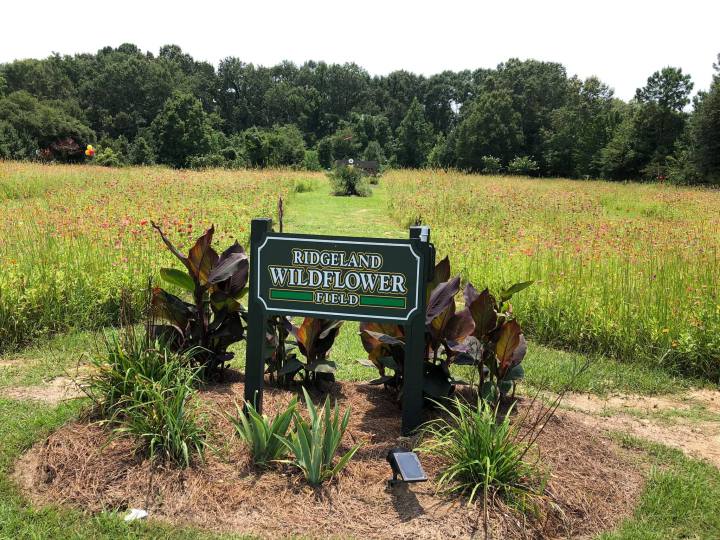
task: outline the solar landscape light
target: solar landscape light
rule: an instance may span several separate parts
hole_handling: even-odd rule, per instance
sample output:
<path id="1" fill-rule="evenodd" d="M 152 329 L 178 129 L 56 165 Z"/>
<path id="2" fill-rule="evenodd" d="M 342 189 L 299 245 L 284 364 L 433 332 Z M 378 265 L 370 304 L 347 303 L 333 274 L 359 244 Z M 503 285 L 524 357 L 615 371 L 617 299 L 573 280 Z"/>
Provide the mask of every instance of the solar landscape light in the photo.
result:
<path id="1" fill-rule="evenodd" d="M 427 476 L 416 453 L 402 448 L 393 448 L 388 453 L 386 458 L 392 469 L 393 473 L 393 478 L 388 481 L 388 485 L 394 486 L 400 483 L 412 483 L 426 481 L 428 480 Z"/>

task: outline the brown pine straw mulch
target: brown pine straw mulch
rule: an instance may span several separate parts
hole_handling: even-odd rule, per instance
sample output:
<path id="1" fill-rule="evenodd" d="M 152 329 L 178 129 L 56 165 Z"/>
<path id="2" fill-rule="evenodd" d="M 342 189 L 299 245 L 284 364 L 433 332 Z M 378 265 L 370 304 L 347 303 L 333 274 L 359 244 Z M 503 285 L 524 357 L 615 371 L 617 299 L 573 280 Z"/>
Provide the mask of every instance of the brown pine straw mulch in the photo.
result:
<path id="1" fill-rule="evenodd" d="M 234 402 L 242 403 L 242 376 L 233 374 L 235 380 L 203 389 L 200 395 L 213 431 L 211 442 L 218 452 L 208 452 L 205 463 L 183 470 L 167 466 L 155 466 L 134 451 L 133 441 L 117 438 L 108 444 L 108 430 L 84 419 L 64 426 L 26 454 L 16 466 L 15 477 L 36 505 L 63 504 L 93 512 L 144 507 L 152 518 L 219 531 L 230 531 L 273 538 L 290 536 L 356 538 L 452 538 L 485 537 L 482 505 L 467 506 L 463 500 L 436 495 L 433 482 L 387 488 L 386 481 L 391 475 L 385 457 L 390 447 L 413 447 L 418 441 L 400 437 L 400 411 L 392 396 L 381 387 L 350 383 L 333 383 L 331 391 L 342 407 L 352 406 L 351 421 L 342 445 L 346 449 L 357 442 L 365 443 L 338 479 L 313 490 L 291 466 L 280 465 L 261 472 L 253 468 L 246 449 L 232 434 L 232 427 L 219 411 L 234 411 Z M 539 516 L 523 515 L 498 501 L 489 509 L 491 538 L 547 538 L 589 536 L 612 527 L 631 513 L 644 481 L 637 461 L 601 433 L 559 414 L 549 420 L 534 453 L 549 477 L 544 495 L 538 502 Z M 271 416 L 299 390 L 265 389 L 264 412 Z M 431 478 L 441 470 L 441 462 L 424 455 L 420 459 Z M 518 402 L 519 418 L 528 402 Z"/>

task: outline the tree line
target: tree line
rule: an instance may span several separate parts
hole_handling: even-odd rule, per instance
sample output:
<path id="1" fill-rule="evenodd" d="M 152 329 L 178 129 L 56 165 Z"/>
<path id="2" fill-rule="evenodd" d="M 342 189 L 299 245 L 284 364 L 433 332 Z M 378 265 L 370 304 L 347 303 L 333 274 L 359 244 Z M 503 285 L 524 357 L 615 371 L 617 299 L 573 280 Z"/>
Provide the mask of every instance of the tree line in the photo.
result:
<path id="1" fill-rule="evenodd" d="M 544 176 L 647 180 L 665 179 L 681 183 L 720 183 L 720 55 L 711 87 L 690 99 L 694 83 L 680 68 L 666 67 L 652 74 L 629 103 L 615 97 L 612 87 L 593 76 L 584 80 L 569 75 L 560 63 L 511 59 L 492 69 L 449 71 L 426 77 L 402 70 L 375 77 L 354 63 L 338 64 L 310 61 L 299 66 L 288 61 L 269 67 L 254 65 L 229 56 L 217 66 L 195 60 L 176 45 L 163 46 L 156 55 L 125 43 L 117 48 L 105 47 L 95 54 L 53 55 L 45 59 L 19 60 L 0 65 L 0 158 L 80 162 L 87 144 L 97 145 L 96 163 L 111 165 L 160 163 L 176 167 L 251 167 L 284 166 L 312 169 L 329 168 L 335 159 L 353 158 L 379 161 L 385 167 L 439 167 L 489 173 L 507 172 Z"/>

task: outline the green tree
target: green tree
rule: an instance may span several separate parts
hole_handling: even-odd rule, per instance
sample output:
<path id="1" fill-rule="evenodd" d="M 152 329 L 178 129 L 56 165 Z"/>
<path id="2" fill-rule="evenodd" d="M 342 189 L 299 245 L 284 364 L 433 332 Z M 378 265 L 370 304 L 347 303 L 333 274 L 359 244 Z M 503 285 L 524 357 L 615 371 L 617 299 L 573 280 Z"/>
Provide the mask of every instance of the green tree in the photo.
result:
<path id="1" fill-rule="evenodd" d="M 154 149 L 143 136 L 137 136 L 130 147 L 129 156 L 130 163 L 134 165 L 151 165 L 155 163 L 156 157 Z"/>
<path id="2" fill-rule="evenodd" d="M 690 75 L 686 75 L 682 73 L 682 68 L 666 67 L 661 70 L 654 72 L 647 80 L 646 86 L 636 90 L 636 100 L 641 103 L 653 103 L 664 109 L 676 111 L 681 111 L 689 102 L 689 96 L 693 88 Z"/>
<path id="3" fill-rule="evenodd" d="M 305 155 L 305 144 L 301 133 L 297 126 L 288 123 L 288 125 L 275 127 L 269 134 L 268 139 L 268 149 L 267 164 L 271 166 L 297 166 L 303 163 Z"/>
<path id="4" fill-rule="evenodd" d="M 51 159 L 79 161 L 83 159 L 83 152 L 87 144 L 93 141 L 95 137 L 93 131 L 79 120 L 68 114 L 57 103 L 39 100 L 25 91 L 17 91 L 0 100 L 0 124 L 4 125 L 5 151 L 14 157 L 34 157 L 37 151 L 42 151 L 44 156 Z M 11 136 L 13 140 L 7 141 Z"/>
<path id="5" fill-rule="evenodd" d="M 428 166 L 435 168 L 439 168 L 446 169 L 455 166 L 456 162 L 455 149 L 456 144 L 455 139 L 456 132 L 453 130 L 446 137 L 441 134 L 438 135 L 435 143 L 428 156 Z"/>
<path id="6" fill-rule="evenodd" d="M 494 156 L 500 158 L 503 163 L 507 163 L 522 151 L 524 141 L 521 122 L 521 116 L 514 108 L 512 94 L 506 90 L 495 90 L 480 95 L 470 106 L 457 128 L 456 141 L 457 162 L 459 167 L 475 171 L 481 171 L 484 165 L 482 160 L 483 156 Z"/>
<path id="7" fill-rule="evenodd" d="M 158 116 L 153 120 L 151 128 L 156 142 L 158 153 L 158 162 L 175 167 L 187 167 L 191 157 L 209 153 L 211 146 L 212 129 L 201 103 L 198 99 L 188 94 L 175 93 L 167 100 Z"/>
<path id="8" fill-rule="evenodd" d="M 691 157 L 699 175 L 707 182 L 720 183 L 720 53 L 717 62 L 714 66 L 716 73 L 713 78 L 710 88 L 707 92 L 702 92 L 696 97 L 694 111 L 689 126 L 690 149 Z"/>
<path id="9" fill-rule="evenodd" d="M 412 102 L 398 129 L 397 138 L 397 160 L 399 165 L 403 167 L 412 167 L 417 168 L 425 165 L 429 153 L 432 148 L 434 140 L 432 125 L 426 120 L 422 106 L 415 97 Z"/>
<path id="10" fill-rule="evenodd" d="M 620 118 L 615 111 L 615 101 L 613 97 L 613 90 L 596 78 L 592 77 L 582 82 L 576 79 L 570 81 L 571 90 L 567 103 L 561 107 L 552 111 L 550 118 L 550 126 L 543 131 L 544 143 L 544 159 L 548 173 L 558 176 L 571 177 L 581 177 L 587 175 L 596 178 L 600 173 L 600 157 L 602 149 L 606 146 Z"/>
<path id="11" fill-rule="evenodd" d="M 381 166 L 385 165 L 387 161 L 386 156 L 379 142 L 373 140 L 369 142 L 362 156 L 364 160 L 371 161 L 376 161 Z"/>

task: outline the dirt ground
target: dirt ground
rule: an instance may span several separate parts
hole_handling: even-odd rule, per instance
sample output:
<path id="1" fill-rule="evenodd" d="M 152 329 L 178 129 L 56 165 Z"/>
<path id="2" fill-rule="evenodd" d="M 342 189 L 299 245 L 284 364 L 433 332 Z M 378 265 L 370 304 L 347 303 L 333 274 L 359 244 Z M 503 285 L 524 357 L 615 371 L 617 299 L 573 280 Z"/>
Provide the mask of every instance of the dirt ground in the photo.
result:
<path id="1" fill-rule="evenodd" d="M 398 446 L 412 448 L 417 442 L 400 436 L 400 411 L 390 395 L 380 387 L 349 383 L 335 383 L 330 390 L 342 407 L 352 406 L 351 423 L 342 444 L 345 449 L 360 441 L 363 446 L 340 477 L 318 489 L 309 488 L 291 466 L 274 466 L 262 472 L 253 468 L 246 450 L 232 435 L 232 428 L 219 412 L 234 410 L 233 402 L 241 402 L 243 383 L 240 375 L 236 380 L 202 390 L 201 399 L 212 426 L 217 452 L 209 452 L 206 461 L 187 470 L 155 467 L 134 452 L 132 441 L 116 439 L 107 445 L 108 432 L 96 424 L 81 420 L 63 427 L 25 455 L 17 465 L 14 476 L 35 504 L 66 504 L 93 512 L 105 509 L 145 508 L 153 518 L 222 531 L 239 531 L 271 538 L 299 535 L 313 537 L 418 538 L 463 538 L 484 536 L 482 507 L 437 495 L 433 482 L 390 488 L 385 484 L 391 473 L 385 459 L 388 449 Z M 639 459 L 616 446 L 612 439 L 564 411 L 547 422 L 534 455 L 542 465 L 547 481 L 545 495 L 537 500 L 537 516 L 523 515 L 497 503 L 490 510 L 490 534 L 495 538 L 588 537 L 613 526 L 631 513 L 644 481 Z M 265 412 L 271 415 L 289 401 L 295 392 L 270 388 L 265 395 Z M 431 478 L 441 469 L 439 460 L 422 455 L 423 464 Z M 530 401 L 519 402 L 520 416 Z"/>
<path id="2" fill-rule="evenodd" d="M 566 395 L 562 405 L 566 415 L 585 425 L 600 428 L 607 431 L 622 432 L 680 449 L 689 456 L 708 460 L 720 468 L 720 392 L 703 388 L 681 396 L 647 396 L 618 395 L 603 397 L 586 394 L 572 394 Z"/>
<path id="3" fill-rule="evenodd" d="M 73 380 L 68 377 L 57 377 L 42 385 L 32 386 L 24 386 L 5 388 L 0 388 L 0 397 L 18 400 L 28 400 L 39 401 L 53 405 L 65 400 L 80 397 L 84 395 Z"/>

